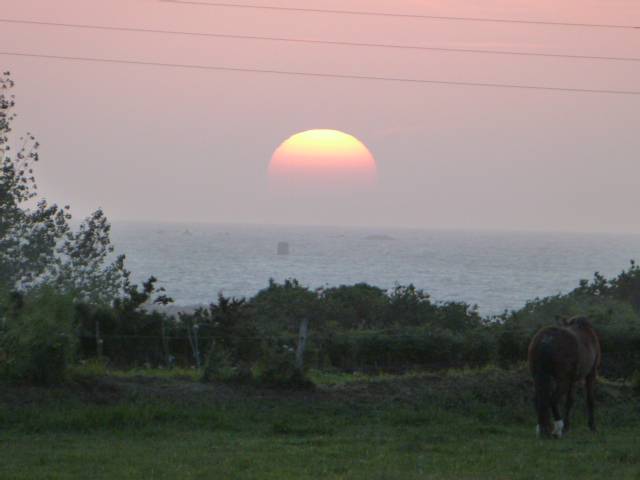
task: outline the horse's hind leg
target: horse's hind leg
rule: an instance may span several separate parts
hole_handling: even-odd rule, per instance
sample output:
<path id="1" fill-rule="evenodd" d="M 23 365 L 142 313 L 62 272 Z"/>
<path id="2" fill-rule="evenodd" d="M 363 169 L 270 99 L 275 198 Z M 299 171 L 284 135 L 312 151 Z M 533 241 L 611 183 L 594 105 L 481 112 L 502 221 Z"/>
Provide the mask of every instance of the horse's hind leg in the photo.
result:
<path id="1" fill-rule="evenodd" d="M 575 387 L 574 383 L 572 382 L 568 389 L 567 394 L 565 406 L 564 416 L 563 421 L 564 419 L 564 428 L 563 433 L 567 433 L 570 429 L 570 413 L 574 403 Z"/>
<path id="2" fill-rule="evenodd" d="M 538 419 L 537 431 L 538 435 L 543 436 L 551 435 L 551 431 L 550 412 L 552 404 L 552 396 L 551 389 L 552 381 L 550 376 L 545 374 L 537 374 L 534 376 L 535 388 L 535 407 Z"/>
<path id="3" fill-rule="evenodd" d="M 594 414 L 594 388 L 596 376 L 596 371 L 595 369 L 585 378 L 585 385 L 587 405 L 588 419 L 588 423 L 590 430 L 595 432 L 596 430 Z"/>
<path id="4" fill-rule="evenodd" d="M 535 396 L 535 407 L 538 419 L 538 423 L 536 427 L 536 431 L 539 436 L 545 436 L 550 435 L 549 422 L 549 406 L 548 401 L 544 398 L 544 394 L 538 390 Z"/>
<path id="5" fill-rule="evenodd" d="M 559 402 L 566 393 L 569 397 L 568 391 L 570 388 L 570 383 L 563 380 L 556 381 L 556 386 L 551 399 L 551 405 L 554 421 L 552 436 L 561 437 L 564 431 L 564 422 L 559 410 Z"/>

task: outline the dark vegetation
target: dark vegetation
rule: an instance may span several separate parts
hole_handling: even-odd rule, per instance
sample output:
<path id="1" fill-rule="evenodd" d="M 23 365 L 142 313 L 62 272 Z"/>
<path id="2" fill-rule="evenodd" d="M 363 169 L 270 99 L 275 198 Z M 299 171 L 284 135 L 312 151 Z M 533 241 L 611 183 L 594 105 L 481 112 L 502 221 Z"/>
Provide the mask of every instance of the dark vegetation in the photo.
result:
<path id="1" fill-rule="evenodd" d="M 603 353 L 602 373 L 608 378 L 631 379 L 640 367 L 640 319 L 638 310 L 621 294 L 617 284 L 634 278 L 640 289 L 640 269 L 634 265 L 606 283 L 606 292 L 599 276 L 569 293 L 530 302 L 520 310 L 483 320 L 472 307 L 457 303 L 435 304 L 422 292 L 411 287 L 399 287 L 390 293 L 365 285 L 345 286 L 312 292 L 291 279 L 281 283 L 273 282 L 251 299 L 230 299 L 222 296 L 208 307 L 175 318 L 142 308 L 153 295 L 153 281 L 146 283 L 142 292 L 135 289 L 111 305 L 94 305 L 77 301 L 46 286 L 5 297 L 0 349 L 4 375 L 39 382 L 59 381 L 64 376 L 53 367 L 62 368 L 71 361 L 86 361 L 97 357 L 114 368 L 203 366 L 203 379 L 236 382 L 256 381 L 274 385 L 300 382 L 305 369 L 368 373 L 484 366 L 490 363 L 512 368 L 525 360 L 529 339 L 540 327 L 554 322 L 557 316 L 585 313 L 591 317 L 602 341 Z M 299 326 L 304 317 L 309 318 L 309 332 L 301 370 L 295 366 Z M 358 309 L 358 302 L 376 307 Z"/>
<path id="2" fill-rule="evenodd" d="M 274 282 L 251 299 L 230 299 L 220 296 L 216 302 L 191 314 L 181 314 L 177 320 L 142 308 L 122 310 L 118 303 L 112 308 L 95 309 L 81 304 L 76 309 L 76 319 L 81 337 L 80 358 L 87 359 L 97 355 L 95 325 L 99 322 L 103 343 L 103 354 L 114 366 L 125 367 L 147 364 L 153 366 L 196 365 L 195 352 L 202 356 L 205 379 L 236 381 L 259 379 L 275 384 L 296 378 L 295 358 L 300 324 L 305 317 L 309 319 L 308 339 L 304 353 L 303 367 L 330 371 L 391 372 L 400 373 L 415 369 L 439 369 L 457 367 L 481 367 L 492 363 L 509 368 L 525 361 L 529 340 L 540 327 L 552 323 L 560 316 L 586 314 L 590 316 L 600 336 L 603 350 L 602 374 L 608 378 L 629 379 L 640 369 L 640 312 L 625 292 L 633 281 L 640 290 L 640 269 L 634 264 L 612 280 L 604 280 L 597 274 L 592 282 L 584 282 L 570 293 L 532 301 L 519 310 L 488 319 L 482 319 L 474 309 L 463 303 L 434 304 L 425 293 L 412 287 L 398 287 L 390 293 L 367 285 L 344 286 L 312 292 L 291 279 L 281 284 Z"/>

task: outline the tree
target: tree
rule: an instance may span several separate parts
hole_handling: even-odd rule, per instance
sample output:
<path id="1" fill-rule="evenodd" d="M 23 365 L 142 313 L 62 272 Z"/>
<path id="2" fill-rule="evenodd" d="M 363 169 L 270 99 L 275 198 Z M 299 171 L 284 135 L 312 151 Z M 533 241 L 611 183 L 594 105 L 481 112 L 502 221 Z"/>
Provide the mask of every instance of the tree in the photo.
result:
<path id="1" fill-rule="evenodd" d="M 364 283 L 360 283 L 350 286 L 343 285 L 336 287 L 323 289 L 321 300 L 327 317 L 328 327 L 333 327 L 339 329 L 369 329 L 383 326 L 385 313 L 388 309 L 389 299 L 384 290 Z"/>
<path id="2" fill-rule="evenodd" d="M 255 308 L 258 320 L 257 327 L 262 333 L 274 334 L 288 331 L 294 337 L 297 333 L 301 322 L 305 317 L 310 319 L 314 328 L 320 327 L 319 322 L 322 318 L 321 306 L 319 300 L 319 292 L 310 290 L 302 285 L 295 279 L 286 279 L 282 285 L 270 278 L 268 287 L 258 292 L 251 300 L 250 305 Z"/>
<path id="3" fill-rule="evenodd" d="M 12 124 L 16 117 L 15 109 L 15 96 L 11 94 L 14 84 L 9 72 L 4 72 L 0 77 L 0 163 L 1 167 L 0 184 L 0 285 L 10 289 L 25 290 L 43 283 L 48 283 L 78 299 L 95 303 L 108 302 L 122 293 L 129 284 L 129 273 L 125 268 L 123 254 L 110 263 L 109 258 L 113 251 L 109 236 L 111 227 L 102 210 L 98 209 L 82 222 L 76 232 L 70 228 L 71 215 L 69 206 L 60 207 L 39 198 L 33 165 L 39 161 L 39 145 L 34 136 L 29 133 L 16 139 L 12 134 Z"/>

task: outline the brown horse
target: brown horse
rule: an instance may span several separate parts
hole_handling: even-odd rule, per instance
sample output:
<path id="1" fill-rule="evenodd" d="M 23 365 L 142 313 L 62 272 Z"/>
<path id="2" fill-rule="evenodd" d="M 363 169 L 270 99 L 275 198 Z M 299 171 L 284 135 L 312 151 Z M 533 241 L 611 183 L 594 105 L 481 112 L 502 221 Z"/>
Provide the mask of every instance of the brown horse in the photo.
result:
<path id="1" fill-rule="evenodd" d="M 574 317 L 568 320 L 563 320 L 563 326 L 542 328 L 533 338 L 529 346 L 528 355 L 529 367 L 534 379 L 535 391 L 535 404 L 538 420 L 537 430 L 540 435 L 560 437 L 570 429 L 570 411 L 573 406 L 575 383 L 584 379 L 585 383 L 588 414 L 588 423 L 591 430 L 595 432 L 594 407 L 594 385 L 601 358 L 601 352 L 599 340 L 591 324 L 586 317 Z M 559 402 L 566 394 L 566 403 L 563 417 L 559 411 Z M 553 424 L 551 421 L 550 412 L 553 416 Z"/>

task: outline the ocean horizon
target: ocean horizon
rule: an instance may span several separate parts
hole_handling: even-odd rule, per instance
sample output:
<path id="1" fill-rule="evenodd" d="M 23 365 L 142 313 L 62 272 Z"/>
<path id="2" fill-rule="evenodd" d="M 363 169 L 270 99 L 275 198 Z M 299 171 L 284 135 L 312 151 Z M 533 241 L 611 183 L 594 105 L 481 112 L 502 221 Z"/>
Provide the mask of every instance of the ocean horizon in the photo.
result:
<path id="1" fill-rule="evenodd" d="M 385 289 L 412 284 L 428 293 L 435 302 L 460 301 L 477 306 L 481 315 L 490 316 L 521 308 L 527 301 L 570 291 L 578 286 L 581 279 L 591 279 L 596 271 L 610 278 L 628 268 L 631 260 L 640 258 L 640 234 L 477 230 L 435 230 L 395 227 L 285 226 L 271 225 L 113 221 L 112 238 L 117 253 L 125 253 L 133 281 L 140 282 L 153 275 L 175 301 L 175 307 L 190 308 L 215 302 L 219 293 L 235 297 L 250 297 L 267 287 L 270 279 L 281 282 L 292 277 L 311 289 L 365 283 Z"/>

